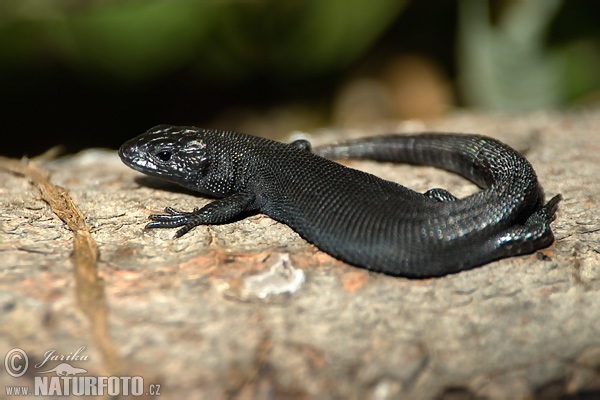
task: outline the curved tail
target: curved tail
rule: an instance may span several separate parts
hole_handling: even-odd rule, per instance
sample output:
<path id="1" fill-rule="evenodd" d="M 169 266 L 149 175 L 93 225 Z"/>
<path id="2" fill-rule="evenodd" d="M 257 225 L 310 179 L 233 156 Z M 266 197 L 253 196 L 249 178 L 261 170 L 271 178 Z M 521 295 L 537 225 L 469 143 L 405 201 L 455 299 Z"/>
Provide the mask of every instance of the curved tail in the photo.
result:
<path id="1" fill-rule="evenodd" d="M 488 187 L 500 179 L 505 180 L 512 171 L 518 172 L 520 176 L 527 175 L 537 183 L 537 178 L 533 169 L 529 162 L 515 150 L 500 141 L 485 136 L 447 133 L 424 133 L 420 134 L 405 135 L 395 134 L 383 136 L 354 139 L 316 147 L 312 151 L 316 154 L 329 159 L 367 159 L 379 161 L 403 163 L 432 166 L 454 172 L 470 180 L 483 188 Z"/>

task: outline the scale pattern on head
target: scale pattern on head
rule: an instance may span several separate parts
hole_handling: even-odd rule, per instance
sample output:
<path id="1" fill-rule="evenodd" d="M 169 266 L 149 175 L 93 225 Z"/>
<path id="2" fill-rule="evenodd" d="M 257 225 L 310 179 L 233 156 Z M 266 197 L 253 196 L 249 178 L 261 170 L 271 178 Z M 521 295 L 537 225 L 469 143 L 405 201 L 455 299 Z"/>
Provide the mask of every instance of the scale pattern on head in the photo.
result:
<path id="1" fill-rule="evenodd" d="M 130 167 L 146 174 L 182 184 L 184 182 L 194 186 L 206 171 L 209 165 L 207 144 L 200 130 L 189 127 L 177 127 L 165 125 L 159 125 L 139 136 L 124 143 L 119 150 L 119 155 L 124 163 Z"/>

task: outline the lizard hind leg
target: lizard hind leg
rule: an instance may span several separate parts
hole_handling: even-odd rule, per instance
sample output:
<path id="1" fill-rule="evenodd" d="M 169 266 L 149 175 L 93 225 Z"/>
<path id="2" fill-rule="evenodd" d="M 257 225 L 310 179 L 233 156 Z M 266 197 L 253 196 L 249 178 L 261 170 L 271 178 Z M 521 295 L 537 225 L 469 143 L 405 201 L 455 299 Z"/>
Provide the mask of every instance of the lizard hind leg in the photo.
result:
<path id="1" fill-rule="evenodd" d="M 291 142 L 290 145 L 291 145 L 298 148 L 302 150 L 309 151 L 309 153 L 312 149 L 312 146 L 310 142 L 307 140 L 303 139 L 299 139 Z"/>
<path id="2" fill-rule="evenodd" d="M 521 225 L 515 225 L 508 228 L 491 240 L 491 245 L 495 247 L 493 251 L 498 258 L 530 253 L 550 245 L 554 240 L 554 236 L 550 227 L 550 223 L 554 220 L 558 204 L 562 198 L 560 194 L 553 197 L 547 204 L 531 214 L 527 220 Z"/>
<path id="3" fill-rule="evenodd" d="M 431 189 L 424 193 L 424 195 L 432 199 L 440 201 L 440 202 L 453 201 L 457 200 L 457 197 L 453 195 L 448 191 L 444 189 L 438 188 L 433 188 L 435 189 Z"/>

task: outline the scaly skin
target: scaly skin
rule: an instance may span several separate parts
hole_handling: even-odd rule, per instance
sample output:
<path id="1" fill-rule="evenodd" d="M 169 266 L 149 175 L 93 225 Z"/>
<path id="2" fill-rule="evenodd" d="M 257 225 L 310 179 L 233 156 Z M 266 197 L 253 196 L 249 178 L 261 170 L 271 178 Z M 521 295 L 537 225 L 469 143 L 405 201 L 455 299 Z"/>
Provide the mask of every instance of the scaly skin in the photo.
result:
<path id="1" fill-rule="evenodd" d="M 496 259 L 533 252 L 552 243 L 553 235 L 550 227 L 560 198 L 558 194 L 544 206 L 544 196 L 532 166 L 519 153 L 497 140 L 477 135 L 430 133 L 414 135 L 393 135 L 362 139 L 320 147 L 311 152 L 309 143 L 303 141 L 287 144 L 235 132 L 160 125 L 123 144 L 118 153 L 125 164 L 146 174 L 168 180 L 219 199 L 193 212 L 180 212 L 167 207 L 166 214 L 152 215 L 148 228 L 180 228 L 176 236 L 181 236 L 197 225 L 227 223 L 245 211 L 259 211 L 290 226 L 308 241 L 335 257 L 356 266 L 393 275 L 412 277 L 440 276 L 472 268 Z M 363 158 L 434 166 L 455 172 L 481 186 L 484 190 L 459 200 L 443 189 L 433 189 L 424 194 L 331 161 L 326 158 Z"/>

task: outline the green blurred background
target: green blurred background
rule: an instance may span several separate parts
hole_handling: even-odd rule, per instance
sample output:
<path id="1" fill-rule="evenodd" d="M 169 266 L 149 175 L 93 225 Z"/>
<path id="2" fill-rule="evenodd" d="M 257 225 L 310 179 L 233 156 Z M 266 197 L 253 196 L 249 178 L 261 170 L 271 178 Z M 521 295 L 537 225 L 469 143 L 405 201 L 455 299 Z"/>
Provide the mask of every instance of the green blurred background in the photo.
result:
<path id="1" fill-rule="evenodd" d="M 241 130 L 255 135 L 280 138 L 295 130 L 309 130 L 324 126 L 358 126 L 393 120 L 438 118 L 457 109 L 515 112 L 597 105 L 600 101 L 600 2 L 585 0 L 325 0 L 248 1 L 0 0 L 0 78 L 3 154 L 12 156 L 35 155 L 55 145 L 64 145 L 69 153 L 88 147 L 118 147 L 123 141 L 161 123 Z"/>

